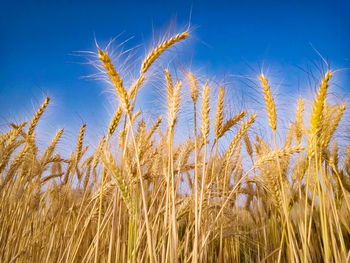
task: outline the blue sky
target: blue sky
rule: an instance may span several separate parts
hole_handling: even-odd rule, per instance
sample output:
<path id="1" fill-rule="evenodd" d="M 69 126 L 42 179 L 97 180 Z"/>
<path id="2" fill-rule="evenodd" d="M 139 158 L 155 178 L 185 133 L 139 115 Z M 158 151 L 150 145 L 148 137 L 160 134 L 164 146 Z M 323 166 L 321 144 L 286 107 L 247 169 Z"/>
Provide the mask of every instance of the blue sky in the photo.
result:
<path id="1" fill-rule="evenodd" d="M 287 94 L 302 93 L 300 81 L 305 80 L 306 74 L 303 70 L 317 70 L 317 66 L 322 64 L 320 57 L 311 46 L 318 50 L 330 63 L 332 69 L 350 68 L 350 1 L 214 1 L 132 1 L 0 1 L 0 47 L 1 52 L 0 65 L 0 128 L 2 129 L 11 121 L 17 122 L 30 118 L 45 96 L 49 95 L 53 99 L 48 112 L 44 118 L 48 136 L 54 136 L 51 132 L 63 127 L 67 130 L 66 140 L 75 139 L 80 125 L 85 121 L 91 137 L 104 132 L 113 108 L 110 102 L 110 94 L 105 92 L 107 83 L 98 80 L 94 77 L 85 78 L 98 72 L 93 66 L 85 63 L 92 57 L 78 51 L 96 51 L 95 40 L 103 47 L 111 38 L 119 36 L 111 46 L 118 52 L 118 44 L 132 37 L 127 43 L 123 45 L 124 49 L 138 47 L 133 51 L 135 60 L 140 61 L 154 43 L 160 41 L 162 34 L 179 32 L 191 24 L 191 37 L 182 45 L 170 51 L 170 60 L 176 60 L 176 51 L 183 56 L 182 66 L 204 75 L 213 76 L 219 84 L 221 79 L 231 81 L 231 77 L 244 74 L 255 76 L 263 68 L 273 72 L 272 76 L 283 80 L 278 84 L 284 86 L 283 92 Z M 338 73 L 340 90 L 349 91 L 350 72 L 346 70 Z M 153 103 L 147 106 L 150 111 L 158 106 Z M 243 81 L 239 85 L 250 85 Z"/>

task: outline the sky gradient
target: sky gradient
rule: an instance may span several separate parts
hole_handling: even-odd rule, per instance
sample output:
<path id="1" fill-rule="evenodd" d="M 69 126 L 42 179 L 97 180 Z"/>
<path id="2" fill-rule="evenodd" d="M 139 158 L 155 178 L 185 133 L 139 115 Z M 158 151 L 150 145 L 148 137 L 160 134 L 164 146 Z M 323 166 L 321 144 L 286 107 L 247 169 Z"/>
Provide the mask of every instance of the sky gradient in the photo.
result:
<path id="1" fill-rule="evenodd" d="M 323 64 L 315 49 L 327 59 L 333 69 L 345 69 L 350 67 L 350 1 L 323 2 L 319 1 L 240 1 L 135 1 L 9 1 L 0 0 L 0 49 L 2 54 L 0 60 L 0 128 L 4 129 L 9 122 L 29 120 L 46 95 L 50 96 L 52 100 L 49 110 L 44 117 L 47 136 L 52 137 L 52 132 L 62 127 L 66 129 L 66 141 L 75 140 L 81 123 L 86 122 L 91 137 L 103 134 L 113 111 L 109 93 L 105 92 L 107 84 L 96 77 L 86 77 L 98 73 L 97 69 L 86 62 L 91 61 L 91 56 L 77 51 L 96 51 L 95 39 L 103 48 L 112 37 L 118 36 L 112 45 L 117 53 L 119 43 L 131 38 L 123 45 L 124 50 L 135 47 L 132 63 L 139 63 L 155 42 L 157 44 L 164 34 L 180 32 L 190 25 L 191 37 L 182 45 L 169 51 L 172 56 L 165 55 L 162 61 L 164 68 L 169 62 L 167 58 L 174 62 L 178 51 L 184 58 L 180 65 L 202 74 L 213 76 L 218 83 L 223 79 L 246 74 L 253 76 L 258 74 L 262 68 L 274 72 L 273 76 L 280 79 L 286 93 L 300 93 L 303 86 L 298 86 L 299 81 L 305 79 L 305 71 L 309 68 L 317 71 L 317 65 Z M 350 77 L 349 69 L 337 73 L 339 88 L 344 91 L 349 91 Z"/>

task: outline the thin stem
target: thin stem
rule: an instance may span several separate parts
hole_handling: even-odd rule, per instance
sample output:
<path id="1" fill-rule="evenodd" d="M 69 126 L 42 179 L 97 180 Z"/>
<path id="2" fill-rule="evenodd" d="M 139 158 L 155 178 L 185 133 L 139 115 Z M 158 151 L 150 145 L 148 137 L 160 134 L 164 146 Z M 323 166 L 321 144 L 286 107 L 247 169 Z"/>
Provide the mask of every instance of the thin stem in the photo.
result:
<path id="1" fill-rule="evenodd" d="M 193 190 L 195 197 L 195 233 L 193 249 L 193 255 L 192 262 L 198 262 L 198 213 L 198 177 L 197 166 L 198 168 L 197 149 L 198 145 L 197 138 L 197 131 L 196 112 L 196 104 L 194 101 L 194 132 L 195 136 L 194 141 L 195 139 L 195 152 L 194 150 L 195 157 L 195 161 L 194 180 L 194 192 Z"/>
<path id="2" fill-rule="evenodd" d="M 143 210 L 144 212 L 146 227 L 147 237 L 147 241 L 149 250 L 150 262 L 154 262 L 153 248 L 152 243 L 152 239 L 151 234 L 148 217 L 148 212 L 146 198 L 144 189 L 144 185 L 142 175 L 141 168 L 138 151 L 136 142 L 135 137 L 132 126 L 132 118 L 130 112 L 128 112 L 129 122 L 130 128 L 132 135 L 133 144 L 134 144 L 136 158 L 138 171 L 139 178 L 141 190 L 142 200 L 144 208 Z"/>

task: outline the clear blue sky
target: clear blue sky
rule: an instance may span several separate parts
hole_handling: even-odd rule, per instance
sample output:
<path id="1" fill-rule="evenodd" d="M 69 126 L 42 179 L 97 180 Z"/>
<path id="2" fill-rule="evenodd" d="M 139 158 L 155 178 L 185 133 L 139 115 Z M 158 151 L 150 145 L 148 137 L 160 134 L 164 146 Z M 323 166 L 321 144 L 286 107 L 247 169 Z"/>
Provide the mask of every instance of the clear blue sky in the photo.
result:
<path id="1" fill-rule="evenodd" d="M 203 73 L 216 75 L 255 73 L 262 64 L 279 72 L 285 72 L 281 76 L 286 79 L 286 84 L 297 83 L 299 78 L 305 77 L 299 67 L 306 69 L 307 65 L 314 67 L 313 62 L 320 63 L 320 58 L 311 47 L 310 42 L 331 64 L 332 68 L 343 68 L 350 67 L 350 1 L 172 1 L 16 1 L 0 1 L 0 128 L 12 121 L 20 121 L 25 117 L 30 119 L 34 110 L 40 105 L 44 96 L 48 95 L 53 99 L 50 111 L 45 118 L 49 127 L 53 130 L 63 127 L 68 129 L 68 138 L 74 138 L 82 122 L 87 122 L 89 129 L 100 134 L 106 130 L 106 122 L 112 109 L 107 102 L 109 94 L 103 93 L 107 84 L 92 78 L 86 79 L 82 77 L 98 72 L 90 65 L 83 64 L 87 59 L 83 56 L 73 56 L 75 51 L 96 51 L 94 36 L 102 46 L 110 39 L 122 33 L 115 43 L 133 37 L 125 46 L 128 48 L 140 45 L 136 52 L 140 58 L 151 46 L 153 40 L 165 33 L 172 23 L 172 32 L 183 29 L 191 22 L 193 37 L 183 46 L 190 55 L 191 66 L 200 68 Z M 349 70 L 341 73 L 343 89 L 350 83 Z M 294 92 L 294 88 L 291 84 L 288 92 Z"/>

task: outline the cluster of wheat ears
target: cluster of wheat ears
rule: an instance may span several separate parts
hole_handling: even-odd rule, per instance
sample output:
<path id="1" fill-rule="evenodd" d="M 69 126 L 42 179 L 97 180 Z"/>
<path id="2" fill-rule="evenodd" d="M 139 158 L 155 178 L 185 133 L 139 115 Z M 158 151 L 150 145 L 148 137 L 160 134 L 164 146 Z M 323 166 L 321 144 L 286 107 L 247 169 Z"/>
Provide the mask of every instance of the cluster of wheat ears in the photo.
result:
<path id="1" fill-rule="evenodd" d="M 256 114 L 249 115 L 247 111 L 238 112 L 235 116 L 224 116 L 225 89 L 220 87 L 217 97 L 210 98 L 210 87 L 207 81 L 202 87 L 194 74 L 187 73 L 182 82 L 173 78 L 168 70 L 164 71 L 168 106 L 166 129 L 161 129 L 162 115 L 149 127 L 134 109 L 138 91 L 144 84 L 149 67 L 167 49 L 188 36 L 188 31 L 174 36 L 154 48 L 142 62 L 139 78 L 127 89 L 120 75 L 112 63 L 107 51 L 98 48 L 98 58 L 119 98 L 119 104 L 106 134 L 89 157 L 84 142 L 85 124 L 80 129 L 75 152 L 67 158 L 54 151 L 64 131 L 60 129 L 44 152 L 37 149 L 35 127 L 50 102 L 47 97 L 29 124 L 11 124 L 8 130 L 0 134 L 0 262 L 277 262 L 350 262 L 350 147 L 343 158 L 338 158 L 338 144 L 333 136 L 344 112 L 345 105 L 331 105 L 326 101 L 328 85 L 333 72 L 327 71 L 321 81 L 313 105 L 309 125 L 304 122 L 304 101 L 301 97 L 297 104 L 295 121 L 290 123 L 283 147 L 276 143 L 277 121 L 276 108 L 268 81 L 262 73 L 257 79 L 265 98 L 267 118 L 274 140 L 270 143 L 257 136 L 253 140 L 246 131 L 254 128 Z M 173 140 L 183 84 L 189 87 L 193 106 L 193 134 L 182 143 Z M 223 152 L 220 143 L 224 135 L 231 142 Z M 237 131 L 233 137 L 229 132 L 232 127 Z M 215 107 L 215 120 L 211 123 L 211 117 Z M 213 100 L 217 100 L 216 105 L 210 105 Z"/>

